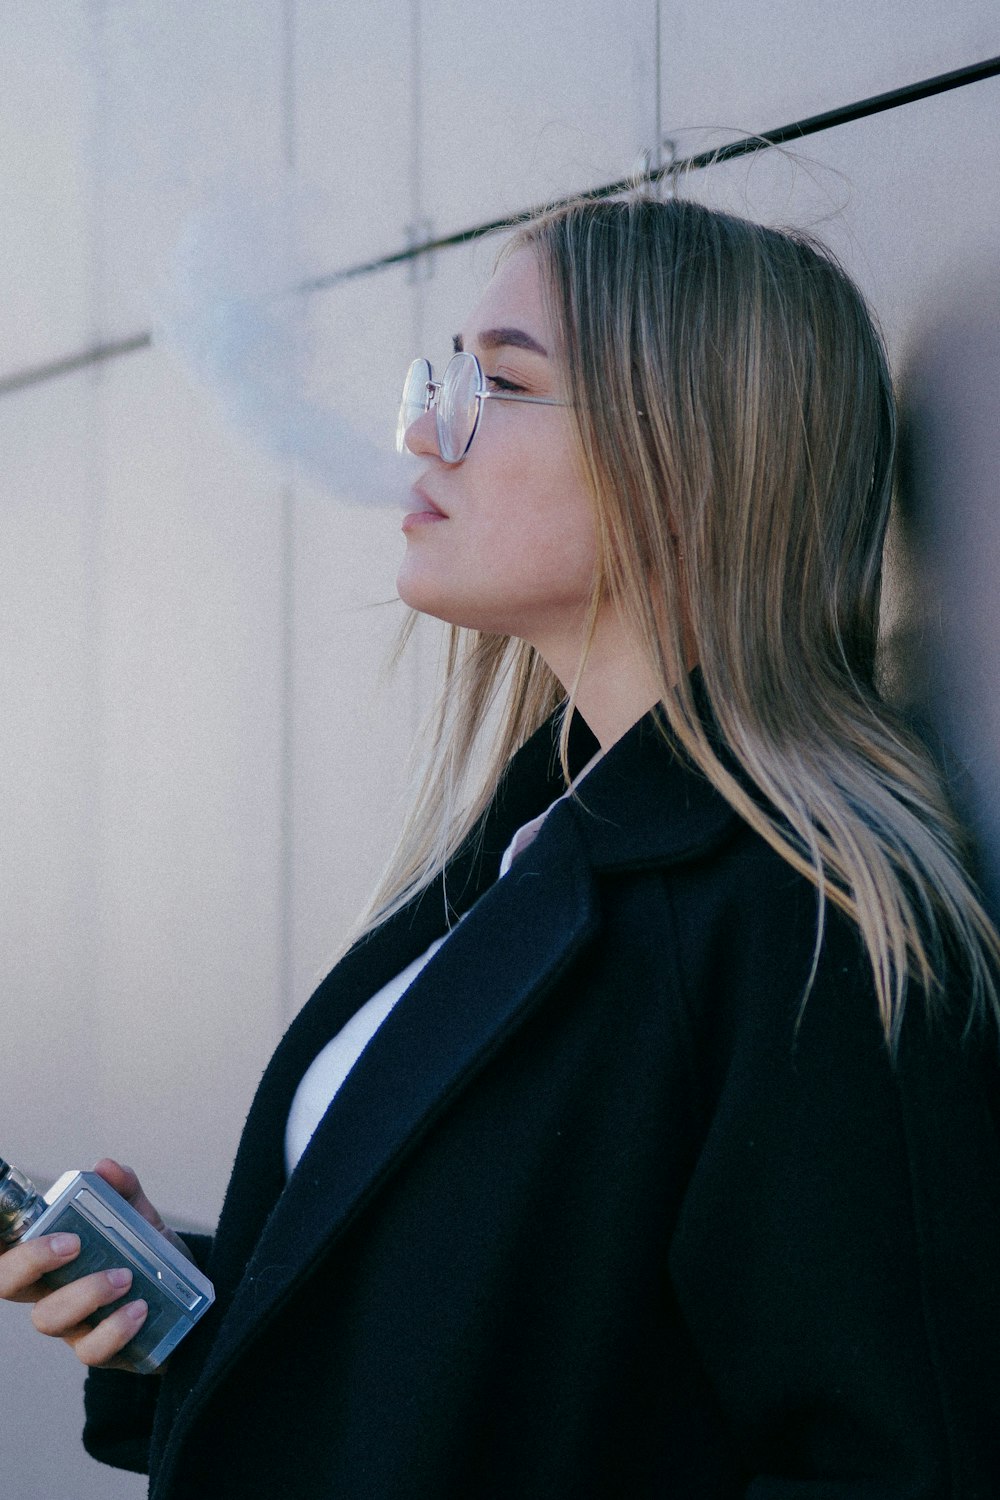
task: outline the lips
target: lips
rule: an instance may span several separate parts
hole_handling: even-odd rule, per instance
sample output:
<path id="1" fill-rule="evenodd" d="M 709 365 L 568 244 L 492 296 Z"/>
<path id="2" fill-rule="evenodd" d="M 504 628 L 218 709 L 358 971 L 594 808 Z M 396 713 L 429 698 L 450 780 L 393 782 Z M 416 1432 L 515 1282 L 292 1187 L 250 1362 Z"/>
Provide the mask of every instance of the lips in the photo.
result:
<path id="1" fill-rule="evenodd" d="M 445 518 L 445 514 L 418 485 L 414 485 L 410 492 L 415 502 L 415 507 L 411 514 L 430 514 Z"/>
<path id="2" fill-rule="evenodd" d="M 402 529 L 407 532 L 411 526 L 417 526 L 435 520 L 448 520 L 440 505 L 436 505 L 432 498 L 420 488 L 420 484 L 414 484 L 410 492 L 415 504 L 413 510 L 408 510 L 403 518 Z"/>

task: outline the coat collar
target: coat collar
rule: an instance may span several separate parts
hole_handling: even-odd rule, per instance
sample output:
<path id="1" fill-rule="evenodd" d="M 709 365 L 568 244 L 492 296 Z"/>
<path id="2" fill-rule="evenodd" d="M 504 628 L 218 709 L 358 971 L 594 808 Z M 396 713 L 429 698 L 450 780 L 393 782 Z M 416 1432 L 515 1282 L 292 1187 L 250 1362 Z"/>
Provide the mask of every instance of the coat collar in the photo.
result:
<path id="1" fill-rule="evenodd" d="M 596 871 L 609 872 L 673 865 L 704 853 L 726 839 L 738 824 L 738 815 L 704 775 L 692 763 L 672 736 L 663 713 L 658 708 L 647 713 L 615 744 L 582 783 L 577 794 L 567 800 L 577 820 L 590 864 Z"/>
<path id="2" fill-rule="evenodd" d="M 589 862 L 597 872 L 671 865 L 705 852 L 727 837 L 739 822 L 738 815 L 680 747 L 663 712 L 657 707 L 643 716 L 612 746 L 567 801 L 577 822 Z M 556 753 L 560 723 L 558 712 L 539 730 L 512 761 L 487 820 L 478 860 L 472 856 L 468 843 L 455 862 L 448 884 L 454 912 L 466 911 L 482 889 L 496 879 L 500 858 L 517 828 L 539 814 L 566 791 Z M 736 777 L 746 784 L 746 777 L 726 746 L 716 724 L 700 669 L 690 673 L 694 705 L 716 753 Z M 571 723 L 568 760 L 574 778 L 600 746 L 578 713 Z"/>
<path id="3" fill-rule="evenodd" d="M 268 1319 L 383 1185 L 435 1118 L 476 1076 L 540 1002 L 562 971 L 599 930 L 598 875 L 679 862 L 727 838 L 737 820 L 729 806 L 662 733 L 655 710 L 631 728 L 594 767 L 575 796 L 559 803 L 505 879 L 496 879 L 502 852 L 518 827 L 546 807 L 565 790 L 557 760 L 558 718 L 549 720 L 516 755 L 482 824 L 451 863 L 446 891 L 440 879 L 346 956 L 292 1023 L 263 1078 L 241 1140 L 210 1268 L 219 1295 L 213 1316 L 191 1335 L 192 1354 L 201 1332 L 212 1348 L 187 1409 L 194 1410 Z M 283 1132 L 294 1091 L 315 1055 L 364 1001 L 446 930 L 446 897 L 451 918 L 475 907 L 394 1009 L 349 1075 L 287 1184 L 284 1180 Z M 570 739 L 570 769 L 576 775 L 598 744 L 581 720 L 574 721 Z"/>

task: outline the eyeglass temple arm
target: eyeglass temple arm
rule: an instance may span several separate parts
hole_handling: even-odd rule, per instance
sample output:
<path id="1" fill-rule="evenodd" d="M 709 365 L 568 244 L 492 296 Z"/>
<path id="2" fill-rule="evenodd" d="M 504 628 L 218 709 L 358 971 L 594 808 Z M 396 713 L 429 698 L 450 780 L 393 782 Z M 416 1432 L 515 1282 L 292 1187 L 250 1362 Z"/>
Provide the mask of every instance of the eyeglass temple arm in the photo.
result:
<path id="1" fill-rule="evenodd" d="M 553 398 L 536 397 L 509 392 L 483 391 L 477 393 L 481 399 L 498 399 L 521 402 L 531 404 L 543 404 L 557 406 L 568 406 L 570 403 Z"/>
<path id="2" fill-rule="evenodd" d="M 560 406 L 567 406 L 572 404 L 553 398 L 536 397 L 509 392 L 482 390 L 476 393 L 480 399 L 498 399 L 521 402 L 531 404 L 542 404 Z M 426 393 L 427 405 L 425 410 L 430 410 L 432 401 L 443 388 L 443 382 L 431 380 L 426 383 Z"/>

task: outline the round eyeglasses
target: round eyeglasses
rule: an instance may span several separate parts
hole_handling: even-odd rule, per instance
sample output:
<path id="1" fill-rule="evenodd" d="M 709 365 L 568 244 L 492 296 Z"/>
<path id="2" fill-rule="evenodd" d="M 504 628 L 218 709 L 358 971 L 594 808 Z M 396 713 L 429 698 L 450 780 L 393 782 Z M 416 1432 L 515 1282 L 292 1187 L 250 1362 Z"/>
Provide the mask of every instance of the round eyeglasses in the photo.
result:
<path id="1" fill-rule="evenodd" d="M 561 400 L 487 389 L 478 358 L 468 350 L 454 355 L 447 366 L 442 381 L 434 382 L 431 364 L 424 358 L 415 359 L 410 365 L 404 385 L 397 424 L 396 447 L 399 454 L 406 451 L 405 436 L 410 425 L 431 408 L 435 410 L 438 446 L 441 458 L 449 464 L 458 464 L 467 454 L 478 429 L 484 399 L 497 399 L 553 406 L 566 406 L 572 404 Z"/>

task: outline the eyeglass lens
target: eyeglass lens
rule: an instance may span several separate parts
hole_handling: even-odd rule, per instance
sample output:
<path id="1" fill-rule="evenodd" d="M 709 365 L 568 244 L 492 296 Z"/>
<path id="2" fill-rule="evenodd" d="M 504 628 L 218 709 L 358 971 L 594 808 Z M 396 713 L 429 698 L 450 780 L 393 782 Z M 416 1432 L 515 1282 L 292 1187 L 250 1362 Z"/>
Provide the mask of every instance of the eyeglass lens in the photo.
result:
<path id="1" fill-rule="evenodd" d="M 463 457 L 472 439 L 477 416 L 479 380 L 475 361 L 469 354 L 458 354 L 452 358 L 446 370 L 438 400 L 438 434 L 441 456 L 447 462 L 454 463 Z"/>
<path id="2" fill-rule="evenodd" d="M 432 377 L 430 365 L 426 359 L 417 358 L 413 361 L 408 370 L 404 384 L 397 424 L 396 441 L 397 452 L 401 453 L 405 452 L 405 436 L 408 429 L 427 409 L 427 385 Z"/>
<path id="3" fill-rule="evenodd" d="M 439 390 L 435 409 L 439 450 L 445 462 L 456 463 L 465 455 L 474 433 L 477 417 L 479 374 L 474 357 L 466 353 L 455 354 L 448 364 Z M 427 386 L 432 377 L 431 367 L 425 359 L 417 359 L 411 364 L 405 381 L 397 426 L 396 451 L 405 452 L 405 432 L 427 409 Z"/>

